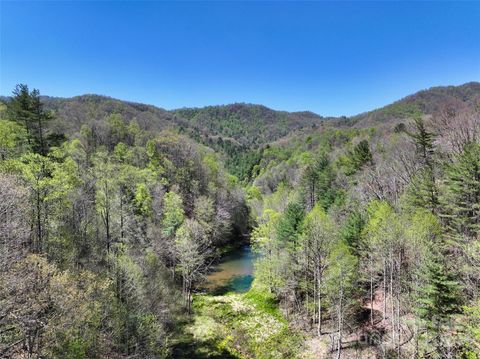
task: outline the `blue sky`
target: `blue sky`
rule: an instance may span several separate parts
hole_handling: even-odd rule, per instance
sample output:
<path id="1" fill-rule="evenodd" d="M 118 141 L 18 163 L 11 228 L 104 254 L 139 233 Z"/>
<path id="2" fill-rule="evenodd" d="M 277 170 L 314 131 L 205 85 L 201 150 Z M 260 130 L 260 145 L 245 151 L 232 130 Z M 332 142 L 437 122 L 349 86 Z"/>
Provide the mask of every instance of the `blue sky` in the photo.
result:
<path id="1" fill-rule="evenodd" d="M 238 102 L 259 103 L 280 110 L 310 110 L 323 115 L 350 115 L 377 108 L 421 89 L 439 85 L 454 85 L 480 80 L 480 2 L 192 2 L 10 2 L 2 0 L 0 32 L 0 94 L 9 95 L 16 83 L 26 83 L 47 95 L 68 97 L 88 93 L 98 93 L 122 99 L 153 104 L 167 109 Z"/>

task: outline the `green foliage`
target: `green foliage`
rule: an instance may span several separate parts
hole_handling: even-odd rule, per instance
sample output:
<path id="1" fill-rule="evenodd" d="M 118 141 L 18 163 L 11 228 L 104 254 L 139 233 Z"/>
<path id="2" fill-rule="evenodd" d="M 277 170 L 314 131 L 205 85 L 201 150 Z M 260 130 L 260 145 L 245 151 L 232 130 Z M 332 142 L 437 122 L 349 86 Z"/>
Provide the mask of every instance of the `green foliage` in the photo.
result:
<path id="1" fill-rule="evenodd" d="M 8 102 L 8 113 L 10 118 L 15 121 L 24 126 L 27 131 L 29 142 L 33 151 L 46 156 L 49 148 L 47 128 L 46 125 L 52 118 L 51 114 L 43 109 L 43 105 L 40 99 L 40 92 L 36 89 L 30 91 L 27 85 L 23 84 L 18 84 L 14 90 L 12 98 L 10 102 Z"/>
<path id="2" fill-rule="evenodd" d="M 302 229 L 302 240 L 305 247 L 304 250 L 311 251 L 311 256 L 324 256 L 324 254 L 329 252 L 329 248 L 335 243 L 337 239 L 336 228 L 334 223 L 332 220 L 321 206 L 317 205 L 306 215 Z M 323 251 L 324 253 L 318 253 Z"/>
<path id="3" fill-rule="evenodd" d="M 331 355 L 333 350 L 361 350 L 354 355 L 365 355 L 356 342 L 342 344 L 342 336 L 382 328 L 382 348 L 399 356 L 478 357 L 479 246 L 480 154 L 474 114 L 464 128 L 446 133 L 442 126 L 430 127 L 418 114 L 429 108 L 426 100 L 403 101 L 362 117 L 375 120 L 388 116 L 386 126 L 368 129 L 360 120 L 354 129 L 348 119 L 319 122 L 317 116 L 306 113 L 292 114 L 273 111 L 260 106 L 240 105 L 178 110 L 171 113 L 151 107 L 88 95 L 71 101 L 80 106 L 67 106 L 68 100 L 45 99 L 58 115 L 74 114 L 66 121 L 43 109 L 39 94 L 22 84 L 16 88 L 6 113 L 0 104 L 0 288 L 0 345 L 0 355 L 11 356 L 90 358 L 111 357 L 173 357 L 170 340 L 185 308 L 191 309 L 193 295 L 195 313 L 186 327 L 189 349 L 198 344 L 194 354 L 205 355 L 270 358 L 299 356 L 302 338 L 282 314 L 311 331 L 315 325 L 322 354 Z M 250 238 L 255 254 L 255 282 L 249 293 L 220 296 L 194 294 L 213 260 L 253 227 Z M 412 116 L 414 131 L 395 120 Z M 447 153 L 452 144 L 457 153 Z M 432 124 L 440 124 L 433 113 Z M 328 337 L 321 325 L 328 326 Z"/>
<path id="4" fill-rule="evenodd" d="M 480 233 L 480 144 L 476 143 L 467 144 L 463 153 L 458 156 L 456 161 L 447 168 L 444 190 L 444 194 L 442 199 L 444 211 L 443 216 L 450 225 L 450 228 L 455 234 L 466 235 L 475 239 Z"/>
<path id="5" fill-rule="evenodd" d="M 81 359 L 88 358 L 87 352 L 88 348 L 88 344 L 84 342 L 83 338 L 73 338 L 65 341 L 56 354 L 57 357 L 65 356 L 69 358 L 77 359 Z"/>
<path id="6" fill-rule="evenodd" d="M 168 237 L 172 236 L 182 223 L 184 219 L 184 215 L 183 204 L 182 200 L 180 196 L 174 192 L 167 192 L 164 197 L 164 207 L 162 225 L 163 223 L 163 235 Z"/>
<path id="7" fill-rule="evenodd" d="M 362 238 L 362 232 L 365 225 L 365 221 L 361 213 L 357 212 L 353 212 L 349 214 L 340 230 L 340 236 L 345 243 L 349 246 L 354 253 L 358 253 Z"/>
<path id="8" fill-rule="evenodd" d="M 426 353 L 433 349 L 437 357 L 441 357 L 451 350 L 449 341 L 446 336 L 454 329 L 455 324 L 454 320 L 454 315 L 460 314 L 460 299 L 459 285 L 454 276 L 451 270 L 446 269 L 443 259 L 435 258 L 426 264 L 425 270 L 426 284 L 419 288 L 417 296 L 417 305 L 415 310 L 419 318 L 427 329 L 421 338 L 424 343 Z"/>
<path id="9" fill-rule="evenodd" d="M 295 248 L 299 236 L 303 220 L 305 215 L 303 207 L 299 203 L 293 202 L 288 204 L 281 219 L 278 224 L 277 231 L 277 237 L 280 242 L 285 246 L 289 246 L 293 245 Z"/>
<path id="10" fill-rule="evenodd" d="M 463 309 L 465 315 L 462 323 L 463 327 L 463 336 L 464 334 L 463 343 L 463 353 L 466 358 L 471 359 L 469 358 L 475 359 L 480 357 L 480 300 L 478 300 L 469 306 L 465 306 Z"/>
<path id="11" fill-rule="evenodd" d="M 324 153 L 317 158 L 313 160 L 314 162 L 306 167 L 303 177 L 303 181 L 309 204 L 311 209 L 318 201 L 325 210 L 326 210 L 334 203 L 339 200 L 341 196 L 339 191 L 335 184 L 336 174 L 333 169 L 328 158 Z"/>
<path id="12" fill-rule="evenodd" d="M 415 144 L 418 158 L 423 166 L 412 182 L 409 194 L 412 202 L 416 207 L 428 208 L 433 212 L 437 211 L 439 204 L 439 197 L 435 174 L 436 173 L 435 146 L 435 135 L 428 130 L 422 117 L 420 116 L 414 118 L 415 132 L 406 132 L 413 140 Z"/>
<path id="13" fill-rule="evenodd" d="M 342 241 L 337 241 L 334 246 L 328 258 L 329 265 L 325 275 L 326 277 L 327 293 L 330 293 L 330 303 L 332 307 L 338 304 L 342 300 L 347 300 L 351 301 L 351 296 L 347 293 L 352 290 L 354 282 L 357 265 L 357 258 L 352 255 L 347 245 Z"/>
<path id="14" fill-rule="evenodd" d="M 299 354 L 302 337 L 300 332 L 289 327 L 288 323 L 280 312 L 272 295 L 257 290 L 253 290 L 244 294 L 230 294 L 223 296 L 211 296 L 199 295 L 195 296 L 195 309 L 196 315 L 195 320 L 186 330 L 193 335 L 199 345 L 198 350 L 190 355 L 194 357 L 201 355 L 223 357 L 234 357 L 243 358 L 248 357 L 265 358 L 292 358 Z"/>
<path id="15" fill-rule="evenodd" d="M 21 155 L 27 148 L 27 133 L 24 127 L 18 123 L 12 121 L 4 120 L 0 120 L 0 160 L 6 160 L 13 157 L 17 157 Z"/>
<path id="16" fill-rule="evenodd" d="M 253 231 L 251 237 L 252 246 L 254 251 L 262 256 L 255 261 L 255 282 L 260 287 L 265 287 L 271 290 L 275 288 L 280 288 L 283 284 L 283 279 L 279 274 L 281 271 L 283 256 L 280 251 L 281 244 L 276 240 L 278 224 L 281 218 L 281 214 L 267 208 L 260 219 L 260 223 Z"/>
<path id="17" fill-rule="evenodd" d="M 261 200 L 262 198 L 262 194 L 259 188 L 254 185 L 250 185 L 252 186 L 248 186 L 246 190 L 247 194 L 247 198 L 248 200 L 252 200 L 256 199 L 257 200 Z"/>
<path id="18" fill-rule="evenodd" d="M 460 308 L 458 288 L 458 284 L 442 263 L 438 259 L 429 263 L 426 267 L 427 285 L 420 290 L 419 306 L 418 311 L 422 319 L 426 320 L 428 325 L 433 329 L 451 318 L 451 316 L 459 312 Z"/>
<path id="19" fill-rule="evenodd" d="M 365 165 L 372 162 L 372 158 L 373 159 L 369 144 L 367 140 L 362 140 L 355 146 L 351 152 L 349 152 L 348 157 L 346 172 L 347 175 L 352 175 L 360 169 Z"/>
<path id="20" fill-rule="evenodd" d="M 412 103 L 413 104 L 405 103 L 398 102 L 388 106 L 383 110 L 383 116 L 387 117 L 388 116 L 392 116 L 398 118 L 409 118 L 413 116 L 417 116 L 421 114 L 421 112 L 419 108 L 416 104 Z"/>
<path id="21" fill-rule="evenodd" d="M 138 183 L 136 187 L 134 202 L 137 208 L 139 215 L 143 216 L 148 217 L 152 215 L 152 198 L 148 189 L 145 183 Z"/>

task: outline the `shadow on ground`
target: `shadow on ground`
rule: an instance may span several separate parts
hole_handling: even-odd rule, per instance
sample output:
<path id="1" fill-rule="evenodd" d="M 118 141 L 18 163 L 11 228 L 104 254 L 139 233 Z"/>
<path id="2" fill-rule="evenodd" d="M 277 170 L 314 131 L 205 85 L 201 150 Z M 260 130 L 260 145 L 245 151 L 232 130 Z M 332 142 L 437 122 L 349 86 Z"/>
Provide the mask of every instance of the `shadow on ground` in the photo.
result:
<path id="1" fill-rule="evenodd" d="M 217 347 L 213 341 L 208 341 L 196 342 L 192 334 L 185 333 L 174 346 L 170 358 L 175 359 L 181 359 L 186 358 L 191 359 L 195 358 L 202 359 L 208 358 L 215 359 L 232 359 L 237 358 L 229 353 L 227 350 L 221 350 Z"/>

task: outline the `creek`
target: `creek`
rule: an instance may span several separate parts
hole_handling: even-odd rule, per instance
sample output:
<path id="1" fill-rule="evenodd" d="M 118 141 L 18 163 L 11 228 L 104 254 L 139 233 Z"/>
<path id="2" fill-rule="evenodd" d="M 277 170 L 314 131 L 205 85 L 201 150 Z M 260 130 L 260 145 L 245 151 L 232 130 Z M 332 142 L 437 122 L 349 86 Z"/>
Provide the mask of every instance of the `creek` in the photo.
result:
<path id="1" fill-rule="evenodd" d="M 216 264 L 208 275 L 205 287 L 210 294 L 224 294 L 227 292 L 243 293 L 249 290 L 253 281 L 253 264 L 255 255 L 252 252 L 250 245 L 244 245 L 239 248 L 227 254 Z"/>

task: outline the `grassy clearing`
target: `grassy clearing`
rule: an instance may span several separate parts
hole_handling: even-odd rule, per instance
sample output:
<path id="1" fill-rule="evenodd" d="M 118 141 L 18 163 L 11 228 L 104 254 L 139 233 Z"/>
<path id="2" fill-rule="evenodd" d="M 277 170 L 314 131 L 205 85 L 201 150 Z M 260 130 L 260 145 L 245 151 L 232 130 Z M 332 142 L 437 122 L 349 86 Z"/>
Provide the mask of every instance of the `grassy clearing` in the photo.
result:
<path id="1" fill-rule="evenodd" d="M 281 314 L 273 297 L 252 288 L 249 292 L 240 294 L 232 293 L 220 296 L 213 296 L 205 294 L 199 294 L 195 296 L 194 301 L 195 316 L 193 322 L 185 327 L 185 333 L 193 338 L 195 345 L 195 357 L 222 357 L 245 358 L 293 358 L 298 353 L 303 338 L 299 333 L 289 328 L 288 323 Z"/>

